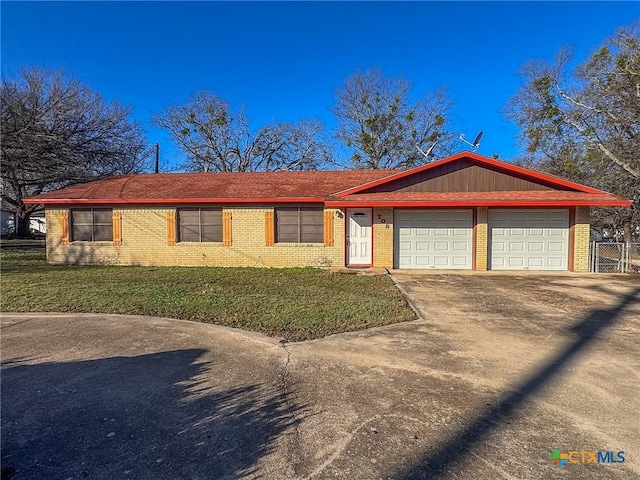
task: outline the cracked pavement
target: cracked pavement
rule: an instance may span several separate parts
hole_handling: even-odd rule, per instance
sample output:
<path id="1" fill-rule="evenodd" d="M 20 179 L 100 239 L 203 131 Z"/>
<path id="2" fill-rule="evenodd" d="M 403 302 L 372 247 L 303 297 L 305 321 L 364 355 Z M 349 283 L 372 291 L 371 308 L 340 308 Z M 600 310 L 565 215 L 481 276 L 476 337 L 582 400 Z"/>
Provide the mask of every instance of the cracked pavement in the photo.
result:
<path id="1" fill-rule="evenodd" d="M 17 480 L 48 478 L 201 479 L 264 478 L 284 479 L 535 478 L 640 478 L 640 287 L 636 276 L 393 274 L 424 319 L 414 322 L 338 335 L 305 343 L 284 344 L 261 335 L 205 324 L 147 317 L 92 314 L 2 314 L 2 474 Z M 570 464 L 561 469 L 548 460 L 553 450 L 626 451 L 625 464 Z"/>

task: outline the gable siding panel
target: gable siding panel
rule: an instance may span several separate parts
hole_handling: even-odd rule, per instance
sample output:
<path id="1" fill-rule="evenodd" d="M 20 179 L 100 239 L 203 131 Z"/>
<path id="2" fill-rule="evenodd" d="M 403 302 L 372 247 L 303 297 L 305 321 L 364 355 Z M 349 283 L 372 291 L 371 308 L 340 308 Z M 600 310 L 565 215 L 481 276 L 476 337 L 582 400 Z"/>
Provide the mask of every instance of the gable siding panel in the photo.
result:
<path id="1" fill-rule="evenodd" d="M 560 188 L 553 188 L 543 183 L 538 183 L 519 177 L 476 165 L 466 159 L 459 162 L 447 164 L 435 169 L 422 172 L 409 176 L 373 188 L 360 193 L 399 192 L 473 192 L 555 190 Z"/>

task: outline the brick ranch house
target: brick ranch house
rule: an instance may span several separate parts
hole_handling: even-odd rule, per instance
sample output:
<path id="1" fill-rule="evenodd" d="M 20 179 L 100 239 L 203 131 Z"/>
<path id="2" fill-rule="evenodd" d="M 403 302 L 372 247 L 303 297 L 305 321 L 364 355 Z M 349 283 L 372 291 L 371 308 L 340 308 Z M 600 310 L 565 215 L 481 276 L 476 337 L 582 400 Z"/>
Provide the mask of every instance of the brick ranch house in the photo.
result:
<path id="1" fill-rule="evenodd" d="M 32 197 L 25 202 L 45 205 L 47 232 L 47 261 L 57 264 L 179 265 L 238 266 L 326 266 L 494 270 L 551 270 L 588 271 L 590 206 L 629 206 L 631 201 L 586 186 L 468 152 L 462 153 L 409 170 L 300 171 L 290 172 L 142 174 L 104 179 Z"/>

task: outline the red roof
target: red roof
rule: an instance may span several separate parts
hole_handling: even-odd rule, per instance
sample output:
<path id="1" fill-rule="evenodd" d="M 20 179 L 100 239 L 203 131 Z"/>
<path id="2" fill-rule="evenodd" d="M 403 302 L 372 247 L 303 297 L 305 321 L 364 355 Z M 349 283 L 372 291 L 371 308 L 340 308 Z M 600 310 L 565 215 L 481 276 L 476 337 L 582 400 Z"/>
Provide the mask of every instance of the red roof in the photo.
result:
<path id="1" fill-rule="evenodd" d="M 406 207 L 479 206 L 529 206 L 533 207 L 552 206 L 629 206 L 631 202 L 621 197 L 606 193 L 593 193 L 553 190 L 544 190 L 542 191 L 507 191 L 485 192 L 393 192 L 354 194 L 343 197 L 328 199 L 325 203 L 329 207 L 345 206 L 352 207 L 383 206 Z"/>
<path id="2" fill-rule="evenodd" d="M 398 170 L 345 170 L 343 171 L 292 171 L 270 172 L 214 173 L 183 173 L 141 174 L 115 177 L 79 185 L 39 195 L 28 199 L 27 203 L 57 204 L 98 203 L 106 204 L 139 203 L 232 203 L 292 201 L 309 202 L 322 202 L 325 198 L 336 192 L 396 173 Z"/>
<path id="3" fill-rule="evenodd" d="M 482 206 L 630 206 L 629 200 L 557 177 L 516 166 L 469 152 L 462 153 L 409 170 L 288 171 L 280 172 L 206 173 L 144 174 L 108 178 L 47 193 L 26 199 L 24 203 L 52 205 L 73 204 L 170 204 L 207 203 L 302 203 L 306 202 L 323 203 L 328 206 L 397 206 L 401 207 Z M 468 159 L 481 166 L 544 184 L 558 190 L 467 192 L 401 192 L 365 193 L 367 189 L 463 159 Z"/>

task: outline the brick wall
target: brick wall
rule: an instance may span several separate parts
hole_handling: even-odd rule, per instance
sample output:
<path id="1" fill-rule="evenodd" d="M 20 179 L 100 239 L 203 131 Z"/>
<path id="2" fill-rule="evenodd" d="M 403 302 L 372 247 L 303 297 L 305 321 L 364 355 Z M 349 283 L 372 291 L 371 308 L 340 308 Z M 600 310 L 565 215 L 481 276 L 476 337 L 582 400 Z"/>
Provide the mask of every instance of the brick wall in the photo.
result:
<path id="1" fill-rule="evenodd" d="M 224 246 L 220 243 L 179 242 L 172 246 L 167 245 L 167 213 L 173 210 L 169 208 L 113 208 L 122 216 L 122 246 L 114 246 L 112 242 L 72 242 L 68 245 L 62 245 L 61 209 L 46 209 L 47 229 L 47 262 L 55 264 L 161 265 L 208 266 L 261 266 L 270 267 L 293 266 L 344 266 L 344 214 L 336 214 L 336 209 L 327 209 L 333 213 L 334 229 L 334 246 L 326 247 L 322 244 L 287 244 L 277 243 L 272 246 L 265 246 L 265 212 L 274 208 L 250 208 L 235 207 L 223 209 L 232 214 L 232 246 Z"/>
<path id="2" fill-rule="evenodd" d="M 47 262 L 55 264 L 169 265 L 252 266 L 280 267 L 285 266 L 343 266 L 345 255 L 345 226 L 346 216 L 343 211 L 332 209 L 334 225 L 334 244 L 331 248 L 320 244 L 277 244 L 266 247 L 264 229 L 265 213 L 273 208 L 234 208 L 224 208 L 232 214 L 232 246 L 224 246 L 220 243 L 178 243 L 174 246 L 167 245 L 167 214 L 172 208 L 114 208 L 122 215 L 122 246 L 115 246 L 110 242 L 72 242 L 68 245 L 61 245 L 62 232 L 60 214 L 64 210 L 56 209 L 46 209 L 47 231 Z M 373 208 L 373 261 L 375 267 L 393 268 L 394 229 L 392 208 Z M 590 207 L 576 207 L 574 236 L 574 271 L 587 273 L 589 266 Z M 487 270 L 488 241 L 487 207 L 478 207 L 476 229 L 476 270 Z"/>
<path id="3" fill-rule="evenodd" d="M 574 272 L 589 272 L 589 253 L 590 231 L 590 207 L 576 207 L 575 214 L 574 237 Z"/>
<path id="4" fill-rule="evenodd" d="M 394 242 L 393 208 L 381 207 L 373 208 L 373 263 L 374 267 L 378 267 L 393 268 L 394 262 L 393 250 Z"/>
<path id="5" fill-rule="evenodd" d="M 476 260 L 476 270 L 487 270 L 488 266 L 488 207 L 477 207 L 476 212 L 476 230 L 475 234 L 476 240 L 475 250 Z"/>

